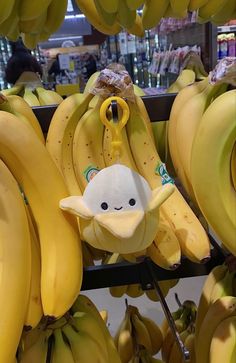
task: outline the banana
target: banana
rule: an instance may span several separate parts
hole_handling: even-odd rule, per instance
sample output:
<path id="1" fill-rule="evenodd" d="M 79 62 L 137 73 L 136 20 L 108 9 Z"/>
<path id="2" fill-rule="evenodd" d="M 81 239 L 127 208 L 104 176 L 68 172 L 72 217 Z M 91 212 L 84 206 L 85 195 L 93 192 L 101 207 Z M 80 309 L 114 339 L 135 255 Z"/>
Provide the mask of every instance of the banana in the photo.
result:
<path id="1" fill-rule="evenodd" d="M 98 0 L 94 0 L 95 5 L 98 13 L 104 21 L 107 24 L 105 25 L 111 26 L 115 23 L 117 16 L 117 14 L 115 13 L 109 13 L 104 9 L 102 5 L 100 5 L 100 1 Z"/>
<path id="2" fill-rule="evenodd" d="M 198 9 L 206 4 L 207 4 L 208 0 L 190 0 L 188 8 L 190 12 L 191 11 L 198 10 Z"/>
<path id="3" fill-rule="evenodd" d="M 150 29 L 156 26 L 164 15 L 167 9 L 169 4 L 169 0 L 158 0 L 160 1 L 152 0 L 146 0 L 143 7 L 142 17 L 142 21 L 144 29 Z"/>
<path id="4" fill-rule="evenodd" d="M 29 300 L 24 325 L 28 328 L 34 328 L 38 325 L 40 321 L 43 316 L 43 311 L 41 297 L 41 288 L 40 284 L 41 276 L 41 263 L 40 250 L 40 246 L 37 233 L 35 229 L 29 209 L 28 205 L 25 206 L 27 216 L 31 240 L 31 276 L 30 289 Z"/>
<path id="5" fill-rule="evenodd" d="M 235 142 L 231 156 L 231 165 L 230 163 L 231 175 L 232 185 L 233 185 L 235 192 L 236 190 L 236 144 Z"/>
<path id="6" fill-rule="evenodd" d="M 177 78 L 176 81 L 171 84 L 167 90 L 167 93 L 177 93 L 182 89 L 194 83 L 195 81 L 196 76 L 194 71 L 191 69 L 183 69 Z"/>
<path id="7" fill-rule="evenodd" d="M 0 7 L 0 25 L 9 17 L 12 11 L 14 6 L 15 0 L 10 0 L 6 2 L 1 2 Z"/>
<path id="8" fill-rule="evenodd" d="M 221 10 L 211 17 L 211 22 L 216 25 L 223 25 L 225 24 L 230 20 L 234 18 L 232 16 L 236 9 L 236 5 L 234 0 L 228 0 L 221 9 Z"/>
<path id="9" fill-rule="evenodd" d="M 168 363 L 180 363 L 182 359 L 182 354 L 176 341 L 174 341 L 170 351 L 169 354 Z M 180 338 L 183 344 L 185 343 L 185 341 L 189 334 L 188 329 L 187 327 L 185 330 L 180 333 Z"/>
<path id="10" fill-rule="evenodd" d="M 217 0 L 219 1 L 212 0 L 208 0 L 208 2 L 204 5 L 199 8 L 199 10 L 198 14 L 200 18 L 207 19 L 216 14 L 221 10 L 226 3 L 228 3 L 228 0 Z"/>
<path id="11" fill-rule="evenodd" d="M 189 189 L 190 190 L 189 182 L 186 177 L 183 171 L 178 152 L 176 141 L 176 136 L 177 118 L 179 114 L 184 107 L 187 102 L 193 97 L 204 90 L 208 83 L 208 79 L 202 81 L 193 83 L 193 84 L 186 87 L 179 91 L 176 97 L 172 106 L 169 120 L 167 126 L 168 142 L 169 150 L 171 157 L 172 162 L 175 170 L 179 176 L 181 172 L 181 181 L 185 180 L 184 184 L 187 191 L 190 195 Z"/>
<path id="12" fill-rule="evenodd" d="M 0 108 L 1 110 L 9 112 L 20 118 L 23 122 L 29 124 L 34 130 L 38 137 L 41 141 L 44 145 L 45 144 L 45 140 L 41 127 L 37 118 L 32 110 L 24 100 L 20 96 L 16 95 L 12 95 L 6 96 L 4 99 L 0 94 Z"/>
<path id="13" fill-rule="evenodd" d="M 32 50 L 36 49 L 37 45 L 39 42 L 39 40 L 40 34 L 30 33 L 21 33 L 21 37 L 24 44 L 28 49 Z"/>
<path id="14" fill-rule="evenodd" d="M 187 16 L 188 12 L 188 7 L 190 0 L 186 0 L 179 2 L 181 1 L 175 0 L 170 0 L 170 4 L 174 14 L 179 17 L 184 18 Z"/>
<path id="15" fill-rule="evenodd" d="M 38 363 L 46 363 L 48 350 L 48 341 L 50 337 L 52 334 L 52 330 L 48 329 L 46 329 L 41 332 L 37 340 L 33 345 L 23 352 L 23 353 L 19 361 L 19 363 L 33 363 L 31 362 Z"/>
<path id="16" fill-rule="evenodd" d="M 181 250 L 179 242 L 177 238 L 167 222 L 163 223 L 161 219 L 160 221 L 157 234 L 153 242 L 147 249 L 147 254 L 152 260 L 156 264 L 165 269 L 175 270 L 180 264 L 181 262 Z"/>
<path id="17" fill-rule="evenodd" d="M 0 363 L 13 361 L 21 335 L 28 302 L 30 285 L 31 262 L 30 249 L 30 236 L 24 202 L 17 183 L 12 174 L 2 160 L 0 160 L 0 190 L 1 210 L 0 227 L 1 253 L 0 257 L 1 261 L 0 305 L 1 312 L 0 329 Z"/>
<path id="18" fill-rule="evenodd" d="M 236 137 L 235 107 L 236 91 L 232 90 L 225 93 L 215 99 L 208 108 L 202 117 L 194 142 L 192 150 L 191 167 L 191 178 L 195 194 L 199 205 L 204 216 L 211 227 L 226 247 L 232 254 L 236 255 L 236 237 L 235 233 L 236 227 L 236 194 L 232 186 L 230 178 L 230 160 Z M 206 190 L 211 191 L 206 202 Z"/>
<path id="19" fill-rule="evenodd" d="M 50 362 L 53 363 L 73 363 L 75 362 L 69 345 L 65 340 L 62 333 L 61 329 L 55 329 L 53 332 L 54 342 L 51 354 L 51 358 Z"/>
<path id="20" fill-rule="evenodd" d="M 99 0 L 100 4 L 104 9 L 106 11 L 109 13 L 116 13 L 118 9 L 119 4 L 119 0 L 115 0 L 109 1 L 111 0 Z"/>
<path id="21" fill-rule="evenodd" d="M 170 289 L 170 280 L 166 280 L 164 281 L 158 281 L 158 283 L 164 297 L 166 297 Z M 155 289 L 150 289 L 152 290 L 146 290 L 145 293 L 147 297 L 151 300 L 156 302 L 160 301 L 159 298 L 159 297 Z"/>
<path id="22" fill-rule="evenodd" d="M 75 94 L 68 97 L 58 106 L 52 117 L 49 127 L 46 140 L 46 147 L 58 168 L 64 177 L 66 184 L 71 195 L 82 195 L 75 175 L 73 164 L 72 155 L 73 138 L 77 124 L 82 116 L 87 110 L 89 103 L 93 96 L 89 93 L 85 93 L 83 94 Z"/>
<path id="23" fill-rule="evenodd" d="M 136 16 L 133 25 L 131 27 L 127 27 L 126 30 L 129 33 L 135 35 L 139 37 L 143 37 L 145 36 L 145 32 L 143 27 L 142 20 L 141 16 L 137 13 L 136 12 Z"/>
<path id="24" fill-rule="evenodd" d="M 130 297 L 134 298 L 142 296 L 144 294 L 144 290 L 143 292 L 141 285 L 137 284 L 130 284 L 132 285 L 128 285 L 126 290 L 126 294 Z"/>
<path id="25" fill-rule="evenodd" d="M 56 92 L 51 90 L 47 90 L 42 87 L 37 87 L 36 90 L 36 94 L 37 92 L 39 102 L 41 106 L 45 105 L 49 105 L 60 104 L 63 100 L 63 98 Z"/>
<path id="26" fill-rule="evenodd" d="M 46 33 L 52 34 L 56 32 L 59 28 L 63 22 L 66 14 L 67 6 L 67 0 L 52 0 L 49 5 L 47 9 L 46 20 L 43 28 Z"/>
<path id="27" fill-rule="evenodd" d="M 18 94 L 22 91 L 23 87 L 23 85 L 17 84 L 15 85 L 10 88 L 5 89 L 1 90 L 1 94 L 3 94 L 5 96 L 13 95 Z"/>
<path id="28" fill-rule="evenodd" d="M 127 6 L 128 6 L 130 10 L 137 10 L 144 4 L 145 0 L 126 0 Z"/>
<path id="29" fill-rule="evenodd" d="M 227 266 L 225 265 L 220 265 L 213 268 L 206 278 L 202 289 L 200 298 L 197 311 L 195 326 L 195 336 L 197 341 L 199 333 L 204 318 L 211 303 L 211 295 L 216 283 L 222 279 L 225 275 L 227 271 Z"/>
<path id="30" fill-rule="evenodd" d="M 72 312 L 81 311 L 91 313 L 99 323 L 100 326 L 102 330 L 107 343 L 108 354 L 109 358 L 109 362 L 116 363 L 121 363 L 121 360 L 119 356 L 112 337 L 98 310 L 91 300 L 86 296 L 80 294 L 77 298 L 74 304 L 71 308 Z"/>
<path id="31" fill-rule="evenodd" d="M 36 1 L 32 3 L 32 1 L 28 0 L 22 0 L 20 3 L 19 13 L 21 22 L 22 21 L 25 21 L 35 19 L 46 10 L 52 0 L 48 0 Z"/>
<path id="32" fill-rule="evenodd" d="M 195 342 L 195 336 L 194 332 L 190 332 L 188 336 L 186 338 L 184 342 L 185 348 L 188 349 L 188 350 L 190 354 L 190 363 L 195 363 L 195 350 L 194 346 Z M 184 363 L 185 363 L 185 361 L 183 359 L 179 362 Z"/>
<path id="33" fill-rule="evenodd" d="M 84 14 L 90 23 L 98 30 L 102 33 L 109 35 L 113 35 L 119 33 L 120 29 L 121 31 L 121 26 L 116 22 L 112 25 L 110 26 L 106 25 L 99 15 L 96 8 L 93 0 L 76 0 L 76 3 L 80 9 Z M 104 10 L 108 12 L 108 5 Z M 111 2 L 108 0 L 107 2 L 113 3 L 113 1 Z M 102 6 L 103 2 L 101 2 Z"/>
<path id="34" fill-rule="evenodd" d="M 209 308 L 202 323 L 196 343 L 195 347 L 196 357 L 196 363 L 209 363 L 210 346 L 214 332 L 221 322 L 230 317 L 236 317 L 236 297 L 230 296 L 225 296 L 220 298 L 213 303 Z"/>
<path id="35" fill-rule="evenodd" d="M 106 310 L 100 310 L 99 312 L 103 320 L 107 325 L 108 322 L 108 311 Z"/>
<path id="36" fill-rule="evenodd" d="M 37 97 L 29 87 L 25 87 L 23 95 L 23 98 L 27 103 L 30 107 L 40 106 L 40 103 Z"/>
<path id="37" fill-rule="evenodd" d="M 223 296 L 232 296 L 233 294 L 233 286 L 235 273 L 234 272 L 226 271 L 226 272 L 223 278 L 216 283 L 211 293 L 211 295 L 210 299 L 211 303 L 215 302 L 217 299 Z"/>
<path id="38" fill-rule="evenodd" d="M 18 12 L 19 4 L 20 0 L 13 0 L 15 1 L 10 0 L 9 2 L 5 3 L 6 2 L 1 2 L 1 5 L 2 9 L 0 11 L 0 12 L 2 19 L 6 16 L 6 15 L 5 11 L 7 10 L 8 12 L 13 2 L 13 6 L 11 9 L 10 14 L 6 17 L 4 21 L 1 21 L 0 19 L 0 33 L 5 36 L 7 36 L 7 34 L 11 34 L 15 29 L 17 26 L 19 21 L 19 17 Z"/>
<path id="39" fill-rule="evenodd" d="M 88 109 L 86 113 L 81 117 L 75 130 L 73 142 L 73 156 L 75 172 L 76 177 L 80 186 L 81 192 L 83 192 L 89 180 L 88 176 L 89 174 L 90 168 L 97 170 L 102 170 L 105 166 L 102 147 L 104 127 L 100 119 L 99 111 L 103 100 L 102 98 L 98 98 L 97 102 L 94 108 Z"/>
<path id="40" fill-rule="evenodd" d="M 41 274 L 41 294 L 44 313 L 46 315 L 57 317 L 64 314 L 70 307 L 74 301 L 80 290 L 82 279 L 82 255 L 78 230 L 73 217 L 65 216 L 59 207 L 59 201 L 68 195 L 64 181 L 45 147 L 35 134 L 34 130 L 30 128 L 19 120 L 16 116 L 0 110 L 0 155 L 13 174 L 25 193 L 31 207 L 36 223 L 40 226 L 39 231 L 42 267 Z"/>
<path id="41" fill-rule="evenodd" d="M 33 345 L 36 343 L 40 336 L 42 331 L 45 330 L 45 326 L 43 322 L 42 324 L 41 321 L 39 325 L 33 329 L 30 330 L 24 329 L 21 336 L 21 340 L 18 348 L 18 354 L 19 358 L 21 357 L 22 353 L 23 352 L 27 350 Z M 20 346 L 20 351 L 19 353 L 19 348 Z"/>
<path id="42" fill-rule="evenodd" d="M 210 247 L 209 240 L 204 229 L 176 187 L 175 188 L 175 192 L 160 206 L 160 212 L 168 222 L 178 238 L 182 252 L 190 259 L 195 262 L 202 262 L 209 258 L 210 254 Z M 147 180 L 152 189 L 158 186 L 162 185 L 163 181 L 161 175 L 161 161 L 154 144 L 148 132 L 142 117 L 138 111 L 136 105 L 129 102 L 130 114 L 130 118 L 126 126 L 127 133 L 132 153 L 140 174 Z"/>
<path id="43" fill-rule="evenodd" d="M 27 20 L 20 20 L 19 23 L 19 27 L 20 33 L 27 33 L 38 34 L 40 33 L 42 28 L 44 28 L 44 26 L 47 16 L 47 10 L 44 10 L 40 15 L 33 19 Z"/>
<path id="44" fill-rule="evenodd" d="M 130 10 L 130 9 L 127 5 L 126 0 L 119 0 L 118 8 L 117 13 L 117 19 L 120 25 L 124 27 L 125 28 L 131 28 L 133 25 L 135 21 L 136 17 L 136 11 L 134 10 Z"/>
<path id="45" fill-rule="evenodd" d="M 98 321 L 94 317 L 93 315 L 85 312 L 75 312 L 71 320 L 71 324 L 80 332 L 82 332 L 88 334 L 99 346 L 107 362 L 108 362 L 108 354 L 105 337 L 104 336 L 101 328 Z"/>
<path id="46" fill-rule="evenodd" d="M 71 325 L 67 324 L 61 328 L 69 342 L 74 360 L 78 362 L 84 363 L 92 361 L 99 363 L 109 363 L 103 355 L 103 351 L 97 343 L 91 336 L 86 333 L 75 330 Z"/>
<path id="47" fill-rule="evenodd" d="M 123 285 L 121 286 L 115 286 L 109 287 L 109 291 L 111 295 L 112 296 L 118 298 L 123 296 L 126 292 L 128 288 L 128 285 Z"/>
<path id="48" fill-rule="evenodd" d="M 152 347 L 151 354 L 153 355 L 157 354 L 160 350 L 163 343 L 163 337 L 162 332 L 159 326 L 151 319 L 140 314 L 139 313 L 139 317 L 142 322 L 143 322 L 147 329 L 150 337 Z"/>
<path id="49" fill-rule="evenodd" d="M 226 90 L 227 86 L 226 84 L 213 85 L 209 84 L 203 91 L 190 99 L 179 113 L 175 121 L 176 125 L 175 133 L 176 137 L 175 141 L 177 145 L 178 151 L 179 160 L 182 165 L 182 167 L 187 178 L 191 182 L 191 174 L 190 170 L 191 164 L 191 157 L 192 147 L 194 140 L 201 118 L 211 101 L 218 93 L 222 93 Z M 181 179 L 181 175 L 179 175 L 180 180 L 184 186 L 185 181 Z M 186 125 L 186 121 L 188 118 L 187 127 Z"/>
<path id="50" fill-rule="evenodd" d="M 232 355 L 234 354 L 234 359 L 236 356 L 234 353 L 236 342 L 236 315 L 225 319 L 218 325 L 213 334 L 212 339 L 210 344 L 209 359 L 209 363 L 226 362 L 231 362 Z"/>
<path id="51" fill-rule="evenodd" d="M 122 363 L 128 363 L 130 359 L 132 359 L 133 354 L 134 356 L 135 347 L 133 339 L 133 335 L 131 319 L 129 307 L 129 305 L 126 310 L 125 315 L 115 335 L 114 340 Z"/>

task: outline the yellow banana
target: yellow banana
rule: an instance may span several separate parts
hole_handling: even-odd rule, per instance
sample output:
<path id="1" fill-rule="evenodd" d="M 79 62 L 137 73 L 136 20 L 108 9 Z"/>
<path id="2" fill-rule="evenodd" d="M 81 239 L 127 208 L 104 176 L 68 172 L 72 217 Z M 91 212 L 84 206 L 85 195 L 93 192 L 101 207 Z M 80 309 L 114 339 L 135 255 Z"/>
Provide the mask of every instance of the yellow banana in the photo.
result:
<path id="1" fill-rule="evenodd" d="M 47 16 L 47 9 L 45 9 L 40 15 L 33 19 L 27 20 L 20 20 L 19 23 L 19 27 L 20 33 L 29 33 L 36 34 L 40 33 L 42 28 L 44 28 L 45 23 Z"/>
<path id="2" fill-rule="evenodd" d="M 63 98 L 56 92 L 51 90 L 47 90 L 42 87 L 37 87 L 36 90 L 36 94 L 37 92 L 39 102 L 41 106 L 45 105 L 49 105 L 60 104 L 63 100 Z"/>
<path id="3" fill-rule="evenodd" d="M 15 0 L 10 0 L 6 2 L 1 2 L 0 7 L 0 25 L 9 17 L 11 13 L 14 6 Z"/>
<path id="4" fill-rule="evenodd" d="M 232 184 L 236 192 L 236 144 L 235 142 L 231 156 L 231 164 L 230 162 L 231 176 Z"/>
<path id="5" fill-rule="evenodd" d="M 34 328 L 38 325 L 40 321 L 43 316 L 43 311 L 41 297 L 41 288 L 40 284 L 41 278 L 41 265 L 40 248 L 40 244 L 38 238 L 37 232 L 35 229 L 29 209 L 30 208 L 27 204 L 25 207 L 27 216 L 31 240 L 31 272 L 30 291 L 28 304 L 27 311 L 24 324 L 27 328 Z"/>
<path id="6" fill-rule="evenodd" d="M 48 0 L 36 1 L 33 2 L 29 0 L 22 0 L 20 3 L 19 13 L 20 17 L 20 20 L 25 21 L 23 20 L 28 20 L 35 19 L 41 14 L 45 11 L 52 0 Z"/>
<path id="7" fill-rule="evenodd" d="M 42 331 L 41 332 L 37 340 L 33 345 L 23 352 L 23 353 L 19 361 L 19 363 L 33 363 L 31 362 L 38 363 L 46 363 L 47 356 L 48 350 L 48 341 L 49 339 L 52 334 L 52 330 L 47 329 Z"/>
<path id="8" fill-rule="evenodd" d="M 17 94 L 21 92 L 23 88 L 23 85 L 17 84 L 15 85 L 10 88 L 5 89 L 1 90 L 1 94 L 3 94 L 5 96 L 13 95 Z"/>
<path id="9" fill-rule="evenodd" d="M 99 116 L 100 107 L 104 99 L 98 98 L 95 108 L 87 109 L 89 110 L 82 115 L 75 130 L 73 142 L 73 156 L 75 172 L 81 191 L 83 192 L 86 186 L 89 181 L 89 176 L 91 172 L 103 169 L 105 166 L 102 147 L 103 139 L 104 126 L 100 120 L 100 114 Z"/>
<path id="10" fill-rule="evenodd" d="M 115 286 L 109 287 L 109 291 L 111 295 L 112 296 L 117 298 L 121 297 L 126 293 L 128 286 L 129 285 L 123 285 L 121 286 Z"/>
<path id="11" fill-rule="evenodd" d="M 76 0 L 76 3 L 80 9 L 84 14 L 90 23 L 98 30 L 102 33 L 109 35 L 113 35 L 119 33 L 120 29 L 121 31 L 121 26 L 116 22 L 112 25 L 110 26 L 106 25 L 99 15 L 96 8 L 93 0 Z M 108 6 L 104 9 L 108 12 Z"/>
<path id="12" fill-rule="evenodd" d="M 235 351 L 236 341 L 236 315 L 225 319 L 218 325 L 213 334 L 210 345 L 209 358 L 209 363 L 231 362 L 235 361 L 236 357 Z"/>
<path id="13" fill-rule="evenodd" d="M 233 292 L 234 276 L 235 275 L 234 272 L 226 271 L 226 273 L 223 278 L 216 283 L 211 293 L 210 302 L 211 300 L 211 304 L 219 298 L 225 296 L 233 296 Z"/>
<path id="14" fill-rule="evenodd" d="M 98 310 L 94 304 L 87 296 L 83 295 L 80 294 L 77 298 L 74 304 L 71 308 L 72 312 L 81 311 L 91 313 L 99 323 L 100 326 L 102 330 L 107 343 L 108 354 L 109 358 L 109 362 L 117 363 L 121 363 L 121 361 L 116 348 L 112 337 L 109 331 Z"/>
<path id="15" fill-rule="evenodd" d="M 71 349 L 69 345 L 65 340 L 62 333 L 61 329 L 58 328 L 53 331 L 54 341 L 54 342 L 51 354 L 51 363 L 75 363 L 72 353 Z"/>
<path id="16" fill-rule="evenodd" d="M 201 293 L 201 294 L 198 306 L 195 325 L 195 335 L 197 341 L 199 333 L 204 318 L 211 303 L 211 294 L 214 288 L 215 284 L 225 276 L 227 269 L 226 265 L 220 265 L 213 268 L 205 280 Z"/>
<path id="17" fill-rule="evenodd" d="M 107 0 L 99 0 L 100 4 L 104 9 L 105 10 L 109 13 L 116 13 L 118 9 L 119 1 L 120 0 L 111 0 L 113 1 Z"/>
<path id="18" fill-rule="evenodd" d="M 176 341 L 174 341 L 174 342 L 169 353 L 168 363 L 180 363 L 182 358 L 182 354 Z M 183 343 L 185 343 L 185 341 L 188 335 L 189 335 L 188 328 L 185 329 L 185 330 L 180 333 L 180 338 Z"/>
<path id="19" fill-rule="evenodd" d="M 38 44 L 40 35 L 35 33 L 21 33 L 21 37 L 23 42 L 26 47 L 27 48 L 32 50 L 36 49 L 37 45 Z"/>
<path id="20" fill-rule="evenodd" d="M 34 130 L 38 137 L 41 141 L 44 145 L 45 144 L 45 140 L 41 127 L 37 118 L 32 110 L 26 102 L 20 96 L 16 95 L 10 95 L 5 97 L 7 98 L 3 99 L 0 94 L 0 108 L 1 110 L 9 112 L 20 118 L 23 122 L 29 124 Z"/>
<path id="21" fill-rule="evenodd" d="M 208 1 L 209 0 L 190 0 L 188 8 L 190 12 L 191 11 L 197 10 L 201 7 L 205 5 Z"/>
<path id="22" fill-rule="evenodd" d="M 163 337 L 162 332 L 159 326 L 151 319 L 140 314 L 139 315 L 139 316 L 141 320 L 145 325 L 149 333 L 150 338 L 151 342 L 152 348 L 151 354 L 153 355 L 157 354 L 160 350 L 163 342 Z"/>
<path id="23" fill-rule="evenodd" d="M 23 98 L 27 103 L 30 107 L 40 106 L 40 103 L 37 97 L 29 87 L 25 87 L 23 95 Z"/>
<path id="24" fill-rule="evenodd" d="M 173 11 L 173 13 L 182 18 L 185 18 L 187 16 L 188 12 L 188 7 L 190 0 L 180 0 L 182 1 L 176 0 L 170 0 L 170 4 Z"/>
<path id="25" fill-rule="evenodd" d="M 7 3 L 2 1 L 1 4 L 2 9 L 0 11 L 1 16 L 5 17 L 6 15 L 5 10 L 9 11 L 9 9 L 13 2 L 13 6 L 11 9 L 10 14 L 6 17 L 4 21 L 1 21 L 0 19 L 0 33 L 5 36 L 12 33 L 16 28 L 18 24 L 19 20 L 19 18 L 18 9 L 20 0 L 15 0 L 13 1 L 11 0 L 8 2 Z M 3 9 L 3 7 L 6 9 L 6 10 Z"/>
<path id="26" fill-rule="evenodd" d="M 232 19 L 234 19 L 233 15 L 236 10 L 236 5 L 234 0 L 228 0 L 220 10 L 216 14 L 211 17 L 211 22 L 216 25 L 223 25 L 225 24 Z"/>
<path id="27" fill-rule="evenodd" d="M 67 0 L 52 0 L 49 5 L 47 9 L 47 14 L 45 23 L 43 28 L 45 32 L 50 34 L 48 35 L 55 33 L 59 28 L 63 22 L 66 14 L 67 6 Z"/>
<path id="28" fill-rule="evenodd" d="M 219 1 L 212 0 L 208 0 L 208 2 L 204 5 L 199 8 L 199 10 L 198 14 L 200 18 L 207 19 L 214 15 L 218 13 L 228 1 L 229 0 L 217 0 Z"/>
<path id="29" fill-rule="evenodd" d="M 126 0 L 119 0 L 118 8 L 117 13 L 117 19 L 120 24 L 121 25 L 125 28 L 131 28 L 133 25 L 135 21 L 136 17 L 136 11 L 134 10 L 130 10 L 130 9 L 127 5 Z"/>
<path id="30" fill-rule="evenodd" d="M 106 25 L 111 26 L 115 23 L 117 18 L 117 14 L 115 13 L 109 13 L 104 9 L 102 5 L 100 5 L 100 1 L 98 0 L 94 0 L 95 5 L 98 13 L 102 19 L 103 19 L 106 24 Z"/>
<path id="31" fill-rule="evenodd" d="M 142 296 L 144 294 L 144 290 L 143 292 L 141 285 L 137 284 L 130 284 L 132 285 L 128 285 L 126 290 L 126 294 L 130 297 L 134 298 Z"/>
<path id="32" fill-rule="evenodd" d="M 130 10 L 137 10 L 144 4 L 145 0 L 126 0 L 127 6 L 128 6 Z"/>
<path id="33" fill-rule="evenodd" d="M 168 222 L 163 220 L 162 216 L 160 216 L 160 221 L 157 234 L 153 242 L 147 249 L 147 254 L 152 260 L 156 264 L 165 269 L 171 269 L 169 270 L 176 269 L 180 265 L 181 261 L 181 248 L 178 240 L 175 234 L 171 228 Z"/>
<path id="34" fill-rule="evenodd" d="M 87 362 L 92 361 L 99 363 L 109 363 L 104 356 L 103 351 L 97 343 L 91 336 L 86 333 L 79 331 L 75 330 L 71 325 L 67 324 L 61 328 L 63 332 L 69 342 L 71 349 L 75 362 L 79 362 L 83 363 Z"/>
<path id="35" fill-rule="evenodd" d="M 107 362 L 108 362 L 108 353 L 105 339 L 101 328 L 97 319 L 91 314 L 84 312 L 75 312 L 72 317 L 71 324 L 79 331 L 88 334 L 98 345 L 103 353 L 103 355 Z"/>
<path id="36" fill-rule="evenodd" d="M 89 93 L 83 94 L 75 94 L 68 97 L 58 106 L 52 117 L 47 134 L 46 146 L 52 158 L 64 177 L 67 186 L 71 195 L 82 195 L 75 175 L 73 164 L 72 156 L 73 138 L 77 124 L 82 116 L 87 110 L 89 103 L 93 96 Z"/>
<path id="37" fill-rule="evenodd" d="M 41 292 L 44 314 L 57 317 L 63 314 L 68 310 L 78 294 L 80 290 L 82 279 L 82 255 L 77 228 L 73 217 L 65 216 L 59 207 L 59 201 L 68 195 L 64 181 L 45 147 L 35 134 L 34 130 L 30 128 L 14 115 L 0 110 L 0 156 L 12 172 L 18 182 L 23 190 L 30 204 L 36 223 L 40 226 L 39 231 L 41 254 L 42 269 L 41 274 Z"/>
<path id="38" fill-rule="evenodd" d="M 127 27 L 126 30 L 129 33 L 135 35 L 139 37 L 144 37 L 145 34 L 142 22 L 142 18 L 141 17 L 137 12 L 136 15 L 133 25 L 131 27 Z"/>
<path id="39" fill-rule="evenodd" d="M 0 160 L 0 195 L 1 207 L 0 228 L 1 250 L 0 254 L 1 264 L 0 302 L 1 315 L 0 324 L 0 363 L 13 362 L 21 336 L 28 302 L 30 285 L 31 262 L 30 249 L 30 236 L 23 198 L 21 195 L 18 185 L 12 174 L 2 160 Z"/>
<path id="40" fill-rule="evenodd" d="M 143 7 L 142 17 L 142 21 L 144 29 L 150 29 L 156 26 L 164 15 L 167 9 L 169 4 L 169 0 L 158 0 L 160 1 L 152 0 L 146 0 Z"/>
<path id="41" fill-rule="evenodd" d="M 114 340 L 122 363 L 127 363 L 132 357 L 134 355 L 135 347 L 133 339 L 133 335 L 132 326 L 129 308 L 127 308 L 125 314 L 125 315 L 115 335 Z"/>
<path id="42" fill-rule="evenodd" d="M 213 303 L 209 308 L 202 323 L 199 333 L 195 348 L 196 356 L 196 363 L 209 363 L 210 346 L 214 332 L 221 322 L 230 317 L 236 317 L 236 297 L 230 296 L 226 296 L 221 298 L 220 298 Z"/>
<path id="43" fill-rule="evenodd" d="M 226 247 L 232 254 L 236 255 L 236 194 L 231 184 L 230 167 L 230 159 L 236 138 L 236 124 L 235 120 L 236 98 L 236 90 L 226 92 L 215 99 L 205 112 L 201 120 L 194 142 L 192 150 L 191 167 L 191 178 L 195 194 L 199 205 L 204 216 L 211 227 Z M 209 190 L 209 195 L 205 193 Z"/>

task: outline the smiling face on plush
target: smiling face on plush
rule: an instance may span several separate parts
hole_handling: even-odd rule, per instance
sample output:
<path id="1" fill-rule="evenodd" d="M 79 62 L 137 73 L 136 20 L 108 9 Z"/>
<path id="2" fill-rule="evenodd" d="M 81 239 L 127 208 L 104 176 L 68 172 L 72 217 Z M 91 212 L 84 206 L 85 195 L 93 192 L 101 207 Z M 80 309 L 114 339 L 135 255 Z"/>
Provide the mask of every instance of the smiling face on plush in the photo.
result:
<path id="1" fill-rule="evenodd" d="M 88 184 L 84 192 L 83 196 L 71 196 L 60 201 L 60 208 L 81 217 L 80 226 L 82 238 L 95 247 L 112 252 L 126 253 L 130 253 L 142 250 L 151 244 L 157 232 L 159 216 L 159 206 L 173 191 L 173 186 L 168 184 L 152 191 L 147 182 L 142 176 L 125 166 L 116 163 L 115 165 L 102 169 Z"/>

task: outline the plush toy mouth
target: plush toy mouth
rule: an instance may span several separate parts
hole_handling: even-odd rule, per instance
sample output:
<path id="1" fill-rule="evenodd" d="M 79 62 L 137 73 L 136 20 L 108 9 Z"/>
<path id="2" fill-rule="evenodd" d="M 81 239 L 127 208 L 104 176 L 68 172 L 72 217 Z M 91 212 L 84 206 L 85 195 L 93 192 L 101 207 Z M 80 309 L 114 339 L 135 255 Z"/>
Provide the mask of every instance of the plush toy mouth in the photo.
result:
<path id="1" fill-rule="evenodd" d="M 121 210 L 123 207 L 122 206 L 118 208 L 114 207 L 115 210 Z"/>

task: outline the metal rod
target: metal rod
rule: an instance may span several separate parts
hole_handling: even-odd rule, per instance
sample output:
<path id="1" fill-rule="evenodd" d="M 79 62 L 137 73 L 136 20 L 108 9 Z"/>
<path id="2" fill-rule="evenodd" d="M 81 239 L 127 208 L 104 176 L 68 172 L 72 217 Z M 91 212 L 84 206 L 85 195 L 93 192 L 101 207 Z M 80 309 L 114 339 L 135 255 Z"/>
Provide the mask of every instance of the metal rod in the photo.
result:
<path id="1" fill-rule="evenodd" d="M 117 102 L 116 100 L 112 100 L 111 103 L 112 114 L 112 118 L 114 123 L 118 123 L 118 111 Z"/>
<path id="2" fill-rule="evenodd" d="M 155 278 L 155 273 L 154 273 L 152 264 L 150 260 L 146 260 L 146 264 L 149 271 L 153 280 L 153 284 L 160 301 L 162 307 L 167 320 L 170 328 L 183 357 L 184 361 L 186 361 L 190 359 L 190 354 L 188 350 L 184 345 L 176 328 L 176 326 L 174 320 L 167 304 L 165 298 L 159 285 L 156 279 Z"/>

